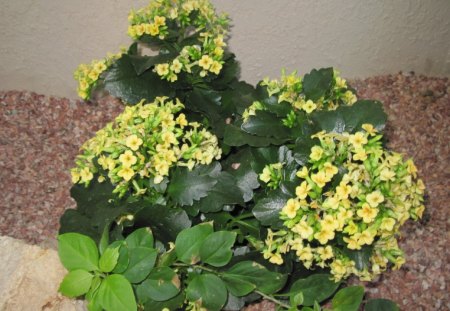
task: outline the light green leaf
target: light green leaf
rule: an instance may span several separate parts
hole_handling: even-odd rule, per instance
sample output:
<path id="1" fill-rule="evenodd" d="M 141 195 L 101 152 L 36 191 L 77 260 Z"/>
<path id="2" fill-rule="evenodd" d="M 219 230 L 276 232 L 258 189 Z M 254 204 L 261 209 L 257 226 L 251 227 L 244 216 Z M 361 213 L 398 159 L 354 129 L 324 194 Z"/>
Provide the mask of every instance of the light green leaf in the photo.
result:
<path id="1" fill-rule="evenodd" d="M 144 280 L 148 275 L 153 268 L 154 267 L 157 255 L 157 251 L 153 248 L 141 247 L 137 247 L 129 249 L 129 264 L 127 268 L 122 275 L 132 283 L 138 283 Z"/>
<path id="2" fill-rule="evenodd" d="M 202 261 L 206 263 L 216 267 L 220 267 L 226 265 L 230 260 L 233 254 L 231 249 L 234 244 L 237 235 L 235 232 L 223 231 L 219 231 L 213 233 L 206 238 L 201 246 L 200 251 L 200 257 Z"/>
<path id="3" fill-rule="evenodd" d="M 152 248 L 154 245 L 154 240 L 152 232 L 149 226 L 144 228 L 141 228 L 134 231 L 129 235 L 127 236 L 125 240 L 129 249 L 139 247 L 143 247 Z"/>
<path id="4" fill-rule="evenodd" d="M 101 306 L 106 310 L 111 311 L 133 311 L 137 310 L 137 307 L 133 291 L 131 285 L 125 277 L 117 274 L 113 274 L 106 277 L 100 286 L 98 294 L 96 298 Z"/>
<path id="5" fill-rule="evenodd" d="M 257 289 L 266 294 L 271 294 L 281 289 L 286 282 L 286 276 L 279 273 L 270 271 L 259 263 L 252 261 L 243 261 L 238 263 L 222 274 L 223 280 L 230 286 L 239 284 L 240 288 L 236 288 L 232 291 L 233 295 L 242 296 L 237 294 L 244 292 L 250 288 L 249 283 L 254 285 Z"/>
<path id="6" fill-rule="evenodd" d="M 340 284 L 340 282 L 335 282 L 332 280 L 330 280 L 330 274 L 313 274 L 308 277 L 304 279 L 300 279 L 295 282 L 291 287 L 290 292 L 296 293 L 297 292 L 302 292 L 304 300 L 303 301 L 303 305 L 308 306 L 313 306 L 315 301 L 321 302 L 329 297 L 336 291 Z"/>
<path id="7" fill-rule="evenodd" d="M 351 286 L 342 289 L 337 292 L 332 301 L 333 311 L 355 311 L 359 310 L 359 307 L 362 301 L 364 294 L 364 287 L 360 286 Z"/>
<path id="8" fill-rule="evenodd" d="M 224 283 L 220 278 L 215 275 L 211 274 L 202 274 L 196 276 L 190 281 L 186 290 L 186 296 L 189 301 L 194 302 L 199 302 L 201 306 L 207 309 L 212 311 L 221 310 L 225 303 L 227 299 L 227 290 Z"/>
<path id="9" fill-rule="evenodd" d="M 106 248 L 106 249 L 100 258 L 99 263 L 99 267 L 102 272 L 108 273 L 112 271 L 115 267 L 117 264 L 119 256 L 119 252 L 120 246 L 119 247 L 111 248 Z"/>
<path id="10" fill-rule="evenodd" d="M 64 278 L 61 284 L 60 283 L 59 291 L 64 295 L 71 298 L 77 297 L 87 293 L 88 292 L 92 282 L 93 276 L 92 274 L 84 270 L 74 270 L 68 273 Z"/>
<path id="11" fill-rule="evenodd" d="M 365 311 L 398 311 L 400 310 L 398 306 L 393 301 L 386 299 L 370 299 L 366 304 L 364 308 Z"/>
<path id="12" fill-rule="evenodd" d="M 176 239 L 175 244 L 175 250 L 180 261 L 181 261 L 187 264 L 194 264 L 200 261 L 200 249 L 203 242 L 209 235 L 213 233 L 213 227 L 212 223 L 202 223 L 191 228 L 185 229 L 179 233 Z"/>
<path id="13" fill-rule="evenodd" d="M 58 236 L 58 252 L 60 260 L 65 268 L 70 271 L 79 269 L 83 269 L 89 271 L 93 271 L 98 269 L 98 262 L 99 256 L 97 247 L 94 241 L 89 237 L 76 233 L 66 233 Z"/>
<path id="14" fill-rule="evenodd" d="M 149 300 L 160 301 L 165 301 L 170 299 L 176 296 L 180 291 L 180 280 L 177 274 L 171 269 L 167 267 L 158 267 L 153 270 L 145 281 L 138 285 L 137 290 L 137 295 L 143 304 Z"/>

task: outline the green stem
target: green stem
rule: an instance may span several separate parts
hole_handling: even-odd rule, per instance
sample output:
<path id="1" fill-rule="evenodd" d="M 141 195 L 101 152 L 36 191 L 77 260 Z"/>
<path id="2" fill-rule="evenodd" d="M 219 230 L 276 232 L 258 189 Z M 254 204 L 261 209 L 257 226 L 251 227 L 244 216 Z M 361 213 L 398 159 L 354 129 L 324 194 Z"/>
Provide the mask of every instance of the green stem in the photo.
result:
<path id="1" fill-rule="evenodd" d="M 254 217 L 253 213 L 251 212 L 247 212 L 249 213 L 243 213 L 233 219 L 233 221 L 240 220 L 248 218 Z"/>
<path id="2" fill-rule="evenodd" d="M 291 308 L 291 306 L 286 304 L 271 296 L 267 295 L 260 291 L 256 290 L 255 289 L 255 293 L 256 293 L 260 295 L 265 299 L 271 301 L 280 306 L 284 308 L 289 309 Z"/>

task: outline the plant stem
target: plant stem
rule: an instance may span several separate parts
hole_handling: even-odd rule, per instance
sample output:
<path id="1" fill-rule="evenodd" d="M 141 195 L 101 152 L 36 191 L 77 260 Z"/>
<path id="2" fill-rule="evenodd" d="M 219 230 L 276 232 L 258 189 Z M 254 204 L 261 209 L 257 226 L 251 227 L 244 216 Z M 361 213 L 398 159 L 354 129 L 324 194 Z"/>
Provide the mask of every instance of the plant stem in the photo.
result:
<path id="1" fill-rule="evenodd" d="M 286 304 L 271 296 L 265 294 L 260 291 L 256 290 L 254 292 L 260 295 L 265 299 L 271 301 L 280 306 L 284 308 L 289 309 L 291 308 L 291 306 Z"/>

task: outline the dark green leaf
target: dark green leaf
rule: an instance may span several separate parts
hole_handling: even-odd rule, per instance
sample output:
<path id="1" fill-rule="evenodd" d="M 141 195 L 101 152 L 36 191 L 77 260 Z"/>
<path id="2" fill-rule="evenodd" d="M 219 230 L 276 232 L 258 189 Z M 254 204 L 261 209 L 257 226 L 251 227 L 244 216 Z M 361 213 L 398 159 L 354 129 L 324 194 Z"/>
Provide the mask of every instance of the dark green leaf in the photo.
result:
<path id="1" fill-rule="evenodd" d="M 155 237 L 157 239 L 163 242 L 167 243 L 175 240 L 179 232 L 191 226 L 191 222 L 185 211 L 180 208 L 175 208 L 170 206 L 156 205 L 151 205 L 138 212 L 135 216 L 135 224 L 138 226 L 150 226 Z"/>
<path id="2" fill-rule="evenodd" d="M 370 259 L 373 253 L 373 246 L 368 245 L 364 246 L 359 250 L 351 250 L 347 248 L 343 247 L 342 251 L 345 255 L 355 262 L 355 267 L 359 270 L 361 271 L 368 268 L 370 263 Z"/>
<path id="3" fill-rule="evenodd" d="M 88 292 L 92 282 L 93 276 L 92 274 L 84 270 L 73 270 L 68 273 L 64 278 L 60 285 L 59 290 L 62 294 L 68 297 L 72 298 L 80 296 Z"/>
<path id="4" fill-rule="evenodd" d="M 232 293 L 237 296 L 240 294 L 250 290 L 250 284 L 253 284 L 257 289 L 266 294 L 270 294 L 276 292 L 282 288 L 287 280 L 286 276 L 279 273 L 270 271 L 262 265 L 253 261 L 243 261 L 238 263 L 223 273 L 222 276 L 223 280 L 228 284 L 230 288 L 233 287 Z"/>
<path id="5" fill-rule="evenodd" d="M 132 63 L 130 56 L 124 55 L 119 59 L 109 68 L 105 71 L 104 78 L 104 87 L 112 96 L 120 98 L 125 102 L 131 104 L 138 104 L 143 98 L 150 102 L 151 102 L 158 96 L 165 96 L 172 97 L 174 92 L 170 85 L 155 73 L 151 71 L 147 71 L 140 75 L 137 74 Z"/>
<path id="6" fill-rule="evenodd" d="M 280 139 L 272 137 L 266 137 L 253 135 L 246 132 L 241 129 L 239 121 L 235 124 L 230 124 L 225 127 L 224 134 L 224 143 L 230 146 L 240 146 L 247 145 L 255 147 L 261 147 L 268 146 L 272 144 L 277 145 L 281 144 L 289 139 L 288 137 Z"/>
<path id="7" fill-rule="evenodd" d="M 134 231 L 129 235 L 127 236 L 125 240 L 129 249 L 140 247 L 152 248 L 154 245 L 154 241 L 152 232 L 150 228 L 148 227 L 144 227 L 146 228 L 141 228 Z"/>
<path id="8" fill-rule="evenodd" d="M 311 148 L 315 145 L 319 145 L 320 143 L 318 139 L 312 139 L 309 137 L 300 137 L 296 140 L 294 150 L 294 157 L 297 163 L 303 166 L 307 165 L 308 164 L 311 151 Z"/>
<path id="9" fill-rule="evenodd" d="M 290 292 L 294 293 L 301 292 L 303 293 L 303 305 L 308 306 L 314 305 L 314 301 L 321 302 L 329 297 L 336 291 L 340 284 L 340 282 L 335 282 L 332 280 L 330 280 L 330 274 L 314 274 L 304 279 L 300 279 L 295 282 L 291 287 Z"/>
<path id="10" fill-rule="evenodd" d="M 180 261 L 181 261 L 187 264 L 194 264 L 200 261 L 200 250 L 201 246 L 205 240 L 209 235 L 213 233 L 213 228 L 212 223 L 202 223 L 191 228 L 185 229 L 179 233 L 176 239 L 175 244 L 175 250 Z"/>
<path id="11" fill-rule="evenodd" d="M 190 281 L 186 290 L 186 296 L 189 301 L 193 302 L 197 302 L 203 307 L 207 309 L 212 311 L 219 310 L 223 307 L 227 299 L 227 290 L 224 283 L 220 278 L 215 275 L 211 274 L 202 274 L 196 276 Z"/>
<path id="12" fill-rule="evenodd" d="M 253 215 L 260 221 L 262 225 L 269 226 L 276 228 L 282 226 L 283 222 L 284 221 L 280 220 L 279 214 L 282 209 L 285 205 L 288 200 L 291 196 L 282 192 L 282 191 L 277 190 L 271 192 L 264 198 L 258 201 L 254 207 L 252 211 Z"/>
<path id="13" fill-rule="evenodd" d="M 209 175 L 210 172 L 205 172 L 205 168 L 198 166 L 191 171 L 186 168 L 178 168 L 173 172 L 171 181 L 168 187 L 168 195 L 176 202 L 181 205 L 192 205 L 194 201 L 197 201 L 206 196 L 208 193 L 214 186 L 217 182 L 217 180 Z M 209 166 L 214 166 L 218 164 L 214 163 Z"/>
<path id="14" fill-rule="evenodd" d="M 149 299 L 145 302 L 144 306 L 144 310 L 147 311 L 160 311 L 166 308 L 169 310 L 178 310 L 183 304 L 185 299 L 184 294 L 185 293 L 181 292 L 179 294 L 172 298 L 168 300 L 164 301 L 156 301 Z"/>
<path id="15" fill-rule="evenodd" d="M 398 306 L 393 301 L 386 299 L 370 299 L 365 305 L 364 310 L 367 311 L 398 311 L 400 310 Z"/>
<path id="16" fill-rule="evenodd" d="M 171 269 L 167 267 L 158 267 L 153 270 L 145 281 L 138 285 L 137 290 L 137 295 L 139 298 L 141 303 L 145 303 L 149 300 L 160 301 L 165 301 L 170 299 L 174 297 L 179 293 L 180 289 L 180 281 L 177 274 Z"/>
<path id="17" fill-rule="evenodd" d="M 332 86 L 334 73 L 333 72 L 333 68 L 323 68 L 318 70 L 314 69 L 308 74 L 305 75 L 303 81 L 303 90 L 305 95 L 307 99 L 312 99 L 310 100 L 316 101 L 326 94 L 330 90 Z"/>
<path id="18" fill-rule="evenodd" d="M 364 294 L 364 288 L 361 286 L 351 286 L 342 289 L 337 292 L 332 301 L 333 311 L 357 311 L 362 301 Z"/>
<path id="19" fill-rule="evenodd" d="M 148 275 L 153 268 L 156 260 L 157 255 L 157 251 L 153 248 L 141 247 L 137 247 L 129 249 L 129 264 L 127 268 L 123 273 L 124 277 L 125 277 L 132 283 L 138 283 L 144 280 Z"/>
<path id="20" fill-rule="evenodd" d="M 366 123 L 372 124 L 379 131 L 383 130 L 386 122 L 387 117 L 380 102 L 367 100 L 361 100 L 350 106 L 342 106 L 334 111 L 318 111 L 311 114 L 312 120 L 319 126 L 321 130 L 325 130 L 328 132 L 334 132 L 338 133 L 347 132 L 351 133 L 360 130 L 361 126 Z"/>
<path id="21" fill-rule="evenodd" d="M 275 114 L 279 117 L 283 117 L 284 118 L 291 110 L 292 112 L 292 105 L 286 102 L 283 102 L 279 103 L 278 101 L 278 97 L 276 96 L 269 96 L 267 91 L 267 87 L 259 85 L 258 83 L 256 90 L 258 100 L 260 101 L 265 109 L 266 110 Z"/>
<path id="22" fill-rule="evenodd" d="M 101 284 L 99 290 L 98 294 L 96 298 L 101 306 L 105 309 L 109 311 L 133 311 L 137 310 L 137 307 L 133 291 L 131 285 L 125 277 L 117 274 L 113 274 L 106 277 Z"/>
<path id="23" fill-rule="evenodd" d="M 302 305 L 304 301 L 304 296 L 302 291 L 295 293 L 291 293 L 290 298 L 290 304 L 293 306 L 297 306 Z M 297 310 L 296 308 L 295 310 Z"/>
<path id="24" fill-rule="evenodd" d="M 265 111 L 257 111 L 255 116 L 250 116 L 248 120 L 242 124 L 241 128 L 247 133 L 259 136 L 270 137 L 274 137 L 279 139 L 283 139 L 288 138 L 290 134 L 290 130 L 283 124 L 280 118 L 273 114 Z"/>
<path id="25" fill-rule="evenodd" d="M 236 237 L 236 233 L 227 231 L 218 231 L 211 234 L 206 238 L 201 246 L 200 251 L 200 257 L 202 261 L 206 263 L 216 267 L 220 267 L 226 265 L 230 260 L 233 254 L 231 249 L 235 242 Z"/>
<path id="26" fill-rule="evenodd" d="M 158 64 L 165 63 L 175 58 L 176 54 L 172 53 L 167 53 L 169 54 L 161 54 L 153 56 L 142 56 L 136 55 L 130 56 L 130 59 L 133 66 L 138 76 L 139 75 L 140 75 L 149 69 L 153 67 Z"/>
<path id="27" fill-rule="evenodd" d="M 99 256 L 97 247 L 94 241 L 89 237 L 76 233 L 66 233 L 58 236 L 58 252 L 60 260 L 65 268 L 70 271 L 79 269 L 83 269 L 89 271 L 93 271 L 98 269 L 98 264 Z"/>

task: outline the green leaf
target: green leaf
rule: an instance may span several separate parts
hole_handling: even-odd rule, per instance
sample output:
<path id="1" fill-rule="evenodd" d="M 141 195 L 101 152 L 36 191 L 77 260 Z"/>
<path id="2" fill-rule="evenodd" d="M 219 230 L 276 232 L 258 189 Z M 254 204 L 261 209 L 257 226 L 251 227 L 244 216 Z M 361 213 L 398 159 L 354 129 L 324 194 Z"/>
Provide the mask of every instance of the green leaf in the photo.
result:
<path id="1" fill-rule="evenodd" d="M 280 138 L 258 136 L 250 134 L 241 129 L 239 121 L 234 124 L 226 125 L 224 132 L 224 143 L 230 146 L 235 146 L 240 147 L 238 146 L 248 145 L 254 147 L 264 147 L 273 144 L 277 146 L 290 139 L 288 137 Z"/>
<path id="2" fill-rule="evenodd" d="M 165 301 L 170 299 L 176 296 L 180 291 L 180 280 L 175 272 L 171 269 L 167 267 L 158 267 L 153 270 L 145 281 L 138 285 L 137 290 L 137 295 L 142 303 L 146 302 L 150 299 L 156 301 Z"/>
<path id="3" fill-rule="evenodd" d="M 185 299 L 184 293 L 180 292 L 179 294 L 172 298 L 168 300 L 164 301 L 155 301 L 151 299 L 148 299 L 144 304 L 144 310 L 147 311 L 160 311 L 166 308 L 169 310 L 179 310 L 179 308 L 181 308 L 184 303 Z"/>
<path id="4" fill-rule="evenodd" d="M 104 252 L 100 258 L 99 263 L 99 267 L 102 272 L 108 273 L 112 271 L 115 267 L 117 264 L 119 256 L 119 251 L 120 245 L 119 247 L 113 248 L 107 248 Z"/>
<path id="5" fill-rule="evenodd" d="M 132 283 L 138 283 L 144 280 L 148 276 L 150 272 L 154 267 L 157 255 L 157 251 L 153 248 L 141 247 L 137 247 L 129 249 L 129 264 L 127 268 L 123 273 L 124 277 L 125 277 Z"/>
<path id="6" fill-rule="evenodd" d="M 219 310 L 223 307 L 226 302 L 227 298 L 227 290 L 224 283 L 220 278 L 215 275 L 211 274 L 202 274 L 196 276 L 190 281 L 186 290 L 186 296 L 189 301 L 194 302 L 199 302 L 200 305 L 205 308 L 212 311 Z"/>
<path id="7" fill-rule="evenodd" d="M 215 267 L 220 267 L 226 265 L 230 260 L 233 254 L 231 249 L 235 242 L 237 234 L 235 232 L 223 231 L 218 231 L 209 235 L 204 241 L 201 246 L 200 251 L 200 257 L 202 261 Z"/>
<path id="8" fill-rule="evenodd" d="M 180 208 L 175 208 L 170 206 L 156 205 L 150 205 L 143 209 L 135 215 L 135 226 L 150 226 L 155 237 L 157 239 L 163 242 L 167 243 L 175 240 L 178 234 L 184 229 L 191 227 L 191 221 L 185 211 Z"/>
<path id="9" fill-rule="evenodd" d="M 253 261 L 243 261 L 238 263 L 223 273 L 222 277 L 229 287 L 232 294 L 236 296 L 240 296 L 250 289 L 250 284 L 254 285 L 257 289 L 266 294 L 271 294 L 276 292 L 283 287 L 287 280 L 286 276 L 279 273 L 270 271 L 262 265 Z"/>
<path id="10" fill-rule="evenodd" d="M 269 111 L 275 114 L 279 117 L 285 117 L 291 110 L 292 112 L 292 105 L 286 102 L 283 102 L 279 103 L 278 101 L 278 97 L 276 96 L 269 96 L 268 92 L 267 91 L 267 87 L 263 86 L 261 86 L 259 82 L 256 88 L 256 91 L 258 100 L 260 101 L 263 106 L 265 110 Z"/>
<path id="11" fill-rule="evenodd" d="M 217 182 L 213 188 L 208 192 L 207 196 L 194 203 L 194 206 L 204 213 L 215 212 L 220 211 L 224 205 L 229 204 L 244 204 L 243 194 L 240 189 L 234 176 L 226 172 L 221 172 L 217 179 Z"/>
<path id="12" fill-rule="evenodd" d="M 291 196 L 286 194 L 279 190 L 269 192 L 267 196 L 257 202 L 252 211 L 253 215 L 260 221 L 262 225 L 269 226 L 276 228 L 281 227 L 284 221 L 280 220 L 279 214 L 282 209 L 285 205 L 288 200 Z"/>
<path id="13" fill-rule="evenodd" d="M 373 245 L 365 245 L 359 250 L 351 250 L 345 247 L 341 250 L 344 254 L 345 255 L 355 262 L 355 268 L 361 271 L 369 267 L 370 261 L 370 259 L 373 253 Z"/>
<path id="14" fill-rule="evenodd" d="M 205 240 L 209 235 L 213 233 L 213 228 L 212 223 L 202 223 L 191 228 L 185 229 L 179 233 L 176 239 L 175 244 L 175 250 L 180 261 L 181 261 L 187 264 L 194 264 L 200 261 L 200 250 L 201 246 Z"/>
<path id="15" fill-rule="evenodd" d="M 146 56 L 134 55 L 130 56 L 131 62 L 134 68 L 137 75 L 140 75 L 149 69 L 153 67 L 158 64 L 165 63 L 175 58 L 176 54 L 172 53 L 167 53 L 169 54 L 161 54 L 153 56 Z"/>
<path id="16" fill-rule="evenodd" d="M 304 302 L 304 297 L 303 292 L 299 291 L 301 292 L 295 293 L 291 293 L 290 298 L 290 304 L 293 306 L 298 306 L 303 304 Z"/>
<path id="17" fill-rule="evenodd" d="M 365 305 L 364 310 L 367 311 L 398 311 L 400 310 L 398 306 L 393 301 L 386 299 L 370 299 Z"/>
<path id="18" fill-rule="evenodd" d="M 76 233 L 66 233 L 58 236 L 58 252 L 60 260 L 65 268 L 70 271 L 79 269 L 83 269 L 89 271 L 93 271 L 98 269 L 98 264 L 99 256 L 97 247 L 94 241 L 89 237 Z"/>
<path id="19" fill-rule="evenodd" d="M 116 273 L 123 273 L 127 268 L 129 264 L 129 255 L 128 248 L 125 242 L 126 241 L 120 240 L 122 241 L 116 241 L 112 243 L 109 247 L 114 248 L 118 247 L 119 255 L 116 266 L 114 267 L 113 272 Z"/>
<path id="20" fill-rule="evenodd" d="M 366 123 L 370 123 L 379 131 L 383 130 L 387 119 L 387 117 L 380 102 L 367 100 L 361 100 L 350 106 L 341 106 L 334 111 L 318 111 L 311 114 L 311 119 L 319 126 L 321 130 L 338 133 L 347 132 L 351 133 L 360 130 L 362 125 Z"/>
<path id="21" fill-rule="evenodd" d="M 146 228 L 141 228 L 134 231 L 129 235 L 127 236 L 125 240 L 129 249 L 140 247 L 152 248 L 154 245 L 154 240 L 152 232 L 150 228 L 148 227 L 144 227 Z"/>
<path id="22" fill-rule="evenodd" d="M 304 279 L 300 279 L 295 282 L 291 287 L 290 292 L 296 293 L 297 292 L 302 292 L 304 300 L 303 301 L 303 305 L 308 306 L 313 306 L 315 301 L 320 303 L 332 295 L 336 291 L 340 284 L 340 282 L 335 282 L 332 280 L 330 280 L 330 274 L 313 274 L 308 277 Z"/>
<path id="23" fill-rule="evenodd" d="M 71 298 L 77 297 L 87 293 L 92 283 L 93 275 L 87 271 L 79 269 L 80 270 L 74 270 L 68 273 L 64 278 L 61 284 L 60 283 L 59 291 L 64 295 Z"/>
<path id="24" fill-rule="evenodd" d="M 351 286 L 342 289 L 337 292 L 332 301 L 333 311 L 357 311 L 362 301 L 364 294 L 364 288 L 361 286 Z"/>
<path id="25" fill-rule="evenodd" d="M 137 307 L 133 291 L 131 285 L 125 277 L 117 274 L 113 274 L 106 277 L 100 286 L 99 291 L 96 298 L 101 306 L 106 310 L 111 311 L 125 311 L 123 310 L 132 311 L 137 310 Z"/>
<path id="26" fill-rule="evenodd" d="M 208 193 L 214 186 L 217 182 L 217 180 L 209 175 L 210 172 L 205 170 L 202 166 L 198 166 L 191 171 L 186 168 L 178 168 L 173 172 L 171 181 L 168 187 L 168 195 L 176 202 L 181 205 L 192 205 L 194 201 L 197 201 L 206 196 Z M 213 167 L 219 164 L 216 162 L 209 166 Z"/>
<path id="27" fill-rule="evenodd" d="M 112 96 L 120 98 L 125 102 L 131 104 L 138 104 L 143 98 L 152 103 L 157 96 L 166 96 L 171 97 L 174 95 L 174 91 L 167 82 L 163 80 L 155 73 L 149 70 L 148 70 L 138 76 L 129 55 L 124 55 L 105 71 L 104 76 L 104 87 Z"/>
<path id="28" fill-rule="evenodd" d="M 303 81 L 303 90 L 305 95 L 307 99 L 312 99 L 310 100 L 316 101 L 326 94 L 330 90 L 332 86 L 334 73 L 333 72 L 333 68 L 323 68 L 318 70 L 314 69 L 308 74 L 305 75 Z"/>
<path id="29" fill-rule="evenodd" d="M 248 120 L 242 124 L 241 128 L 247 133 L 259 136 L 270 137 L 274 137 L 280 139 L 288 138 L 290 134 L 290 130 L 283 124 L 280 118 L 273 114 L 265 111 L 257 111 L 255 116 L 250 116 Z"/>

